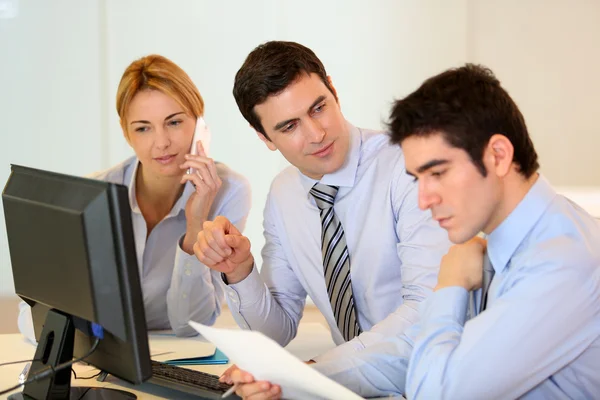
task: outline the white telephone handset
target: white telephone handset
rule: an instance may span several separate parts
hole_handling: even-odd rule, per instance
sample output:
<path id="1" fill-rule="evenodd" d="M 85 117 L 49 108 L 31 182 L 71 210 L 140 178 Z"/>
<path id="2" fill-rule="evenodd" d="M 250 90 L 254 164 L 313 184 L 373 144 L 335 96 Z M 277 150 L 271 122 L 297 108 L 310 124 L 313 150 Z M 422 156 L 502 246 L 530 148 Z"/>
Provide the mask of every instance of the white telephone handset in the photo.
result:
<path id="1" fill-rule="evenodd" d="M 197 148 L 196 144 L 199 139 L 202 143 L 203 148 L 206 155 L 209 156 L 211 137 L 211 133 L 202 116 L 197 119 L 194 135 L 191 146 L 190 153 L 193 155 L 197 155 Z M 188 174 L 192 172 L 192 168 L 188 169 Z"/>

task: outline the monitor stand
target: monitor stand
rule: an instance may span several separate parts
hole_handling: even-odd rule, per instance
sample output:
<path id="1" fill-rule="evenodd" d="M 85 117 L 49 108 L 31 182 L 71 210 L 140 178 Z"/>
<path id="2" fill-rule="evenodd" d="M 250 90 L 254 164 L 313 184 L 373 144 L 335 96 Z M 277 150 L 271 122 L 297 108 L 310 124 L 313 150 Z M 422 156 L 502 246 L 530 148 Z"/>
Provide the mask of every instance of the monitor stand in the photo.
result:
<path id="1" fill-rule="evenodd" d="M 22 393 L 15 393 L 7 399 L 12 400 L 129 400 L 138 398 L 134 393 L 113 389 L 90 387 L 71 387 L 71 379 L 72 367 L 67 367 L 46 378 L 26 384 Z M 41 370 L 47 370 L 49 366 L 55 367 L 60 364 L 72 360 L 75 334 L 75 330 L 72 317 L 57 310 L 50 310 L 47 315 L 34 358 L 39 361 L 32 362 L 28 378 L 32 377 Z"/>

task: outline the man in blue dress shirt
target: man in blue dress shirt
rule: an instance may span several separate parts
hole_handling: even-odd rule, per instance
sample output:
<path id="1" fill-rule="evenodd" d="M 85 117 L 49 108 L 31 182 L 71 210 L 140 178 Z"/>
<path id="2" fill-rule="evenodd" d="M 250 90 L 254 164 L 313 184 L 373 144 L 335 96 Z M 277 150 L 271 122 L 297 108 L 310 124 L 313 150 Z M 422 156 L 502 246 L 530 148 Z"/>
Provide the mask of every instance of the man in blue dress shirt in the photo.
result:
<path id="1" fill-rule="evenodd" d="M 363 395 L 377 395 L 406 392 L 408 398 L 462 399 L 563 398 L 592 399 L 600 397 L 600 224 L 581 208 L 556 192 L 538 170 L 537 156 L 520 111 L 491 71 L 479 66 L 467 65 L 428 79 L 417 91 L 394 104 L 390 124 L 393 140 L 403 147 L 408 172 L 419 182 L 419 207 L 429 210 L 455 244 L 443 259 L 434 294 L 422 304 L 420 322 L 403 335 L 372 347 L 342 363 L 315 365 L 319 370 Z"/>

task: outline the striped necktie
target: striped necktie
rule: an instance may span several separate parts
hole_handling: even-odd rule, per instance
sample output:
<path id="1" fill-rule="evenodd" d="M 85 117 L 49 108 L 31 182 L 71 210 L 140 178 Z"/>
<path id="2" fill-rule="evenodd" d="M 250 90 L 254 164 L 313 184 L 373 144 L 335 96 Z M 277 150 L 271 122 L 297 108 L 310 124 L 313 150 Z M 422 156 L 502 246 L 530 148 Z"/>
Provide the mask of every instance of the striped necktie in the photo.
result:
<path id="1" fill-rule="evenodd" d="M 344 338 L 347 341 L 360 334 L 361 331 L 357 320 L 350 275 L 350 258 L 342 225 L 336 216 L 333 209 L 334 201 L 339 187 L 316 183 L 310 191 L 320 211 L 322 230 L 321 240 L 322 244 L 322 254 L 325 279 L 330 302 L 338 327 Z"/>

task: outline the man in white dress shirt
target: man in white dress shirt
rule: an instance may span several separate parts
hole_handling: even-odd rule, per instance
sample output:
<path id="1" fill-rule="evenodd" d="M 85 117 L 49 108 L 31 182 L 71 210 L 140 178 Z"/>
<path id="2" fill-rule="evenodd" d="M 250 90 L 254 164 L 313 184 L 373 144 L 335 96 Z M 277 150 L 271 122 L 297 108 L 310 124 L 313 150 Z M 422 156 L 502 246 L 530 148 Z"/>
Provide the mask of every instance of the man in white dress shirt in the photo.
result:
<path id="1" fill-rule="evenodd" d="M 297 43 L 273 41 L 259 46 L 251 52 L 236 75 L 233 92 L 240 111 L 270 151 L 279 150 L 292 165 L 280 173 L 272 183 L 264 211 L 264 233 L 266 242 L 262 252 L 263 264 L 260 275 L 250 251 L 250 242 L 223 216 L 205 224 L 194 247 L 195 254 L 203 264 L 222 273 L 228 304 L 238 324 L 245 329 L 258 330 L 284 346 L 295 337 L 308 294 L 325 317 L 337 347 L 315 358 L 317 363 L 361 350 L 384 337 L 402 332 L 417 321 L 419 304 L 430 294 L 435 284 L 441 258 L 450 249 L 447 234 L 417 205 L 417 186 L 405 171 L 404 158 L 400 147 L 390 143 L 387 133 L 357 128 L 347 122 L 341 112 L 336 91 L 321 62 L 311 50 Z"/>

